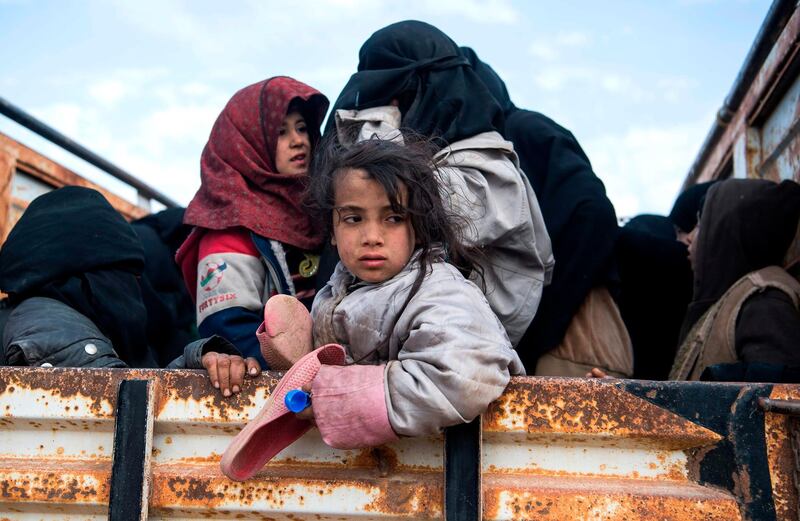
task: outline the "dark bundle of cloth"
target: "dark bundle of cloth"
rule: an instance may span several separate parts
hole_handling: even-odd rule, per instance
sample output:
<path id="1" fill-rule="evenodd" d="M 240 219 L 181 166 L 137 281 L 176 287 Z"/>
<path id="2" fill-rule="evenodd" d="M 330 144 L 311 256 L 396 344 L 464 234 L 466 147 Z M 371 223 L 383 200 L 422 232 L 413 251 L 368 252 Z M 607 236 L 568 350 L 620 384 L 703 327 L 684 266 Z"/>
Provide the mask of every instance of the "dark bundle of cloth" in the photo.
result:
<path id="1" fill-rule="evenodd" d="M 662 380 L 667 379 L 676 352 L 681 326 L 692 291 L 692 273 L 685 245 L 675 239 L 674 227 L 667 217 L 658 219 L 634 219 L 620 230 L 615 252 L 620 281 L 619 305 L 621 314 L 630 335 L 634 351 L 634 377 L 639 379 Z"/>
<path id="2" fill-rule="evenodd" d="M 81 187 L 64 187 L 39 197 L 32 202 L 9 235 L 0 252 L 0 290 L 9 294 L 10 305 L 14 306 L 31 297 L 45 297 L 62 303 L 89 319 L 111 342 L 120 359 L 128 365 L 135 367 L 157 367 L 157 361 L 148 347 L 145 333 L 147 316 L 138 280 L 144 270 L 144 255 L 141 243 L 131 227 L 99 192 Z"/>
<path id="3" fill-rule="evenodd" d="M 667 217 L 661 215 L 651 214 L 641 214 L 629 219 L 624 225 L 624 229 L 634 230 L 668 240 L 672 241 L 676 239 L 675 229 L 671 220 Z"/>
<path id="4" fill-rule="evenodd" d="M 396 100 L 403 115 L 403 127 L 411 129 L 424 136 L 441 138 L 445 145 L 485 132 L 495 130 L 502 133 L 504 116 L 501 107 L 451 39 L 436 27 L 417 21 L 403 21 L 388 26 L 374 33 L 361 47 L 357 72 L 352 75 L 333 107 L 333 112 L 340 109 L 364 109 L 387 105 Z M 326 134 L 334 128 L 334 118 L 328 118 Z"/>
<path id="5" fill-rule="evenodd" d="M 686 233 L 691 232 L 697 224 L 698 216 L 706 197 L 708 191 L 717 181 L 715 180 L 694 185 L 686 189 L 677 197 L 669 216 L 670 221 L 680 230 Z"/>
<path id="6" fill-rule="evenodd" d="M 520 160 L 520 165 L 535 191 L 552 243 L 556 263 L 551 284 L 545 288 L 539 309 L 531 325 L 517 348 L 525 366 L 532 368 L 540 355 L 558 346 L 562 340 L 571 320 L 591 289 L 597 286 L 608 286 L 615 278 L 613 252 L 618 230 L 615 210 L 606 195 L 603 183 L 594 173 L 589 160 L 572 133 L 541 113 L 517 108 L 511 101 L 504 83 L 491 67 L 480 60 L 472 49 L 463 46 L 460 50 L 504 112 L 505 122 L 502 132 L 505 138 L 513 143 Z"/>
<path id="7" fill-rule="evenodd" d="M 143 300 L 147 313 L 147 342 L 156 352 L 159 365 L 165 366 L 182 354 L 185 345 L 198 338 L 195 322 L 195 311 L 193 302 L 185 286 L 182 275 L 174 259 L 178 249 L 191 231 L 191 227 L 183 224 L 184 208 L 171 208 L 132 222 L 131 224 L 143 247 L 145 262 L 143 275 L 140 281 Z"/>
<path id="8" fill-rule="evenodd" d="M 619 301 L 620 311 L 630 335 L 634 351 L 634 377 L 642 379 L 662 380 L 668 377 L 678 345 L 681 328 L 692 293 L 692 272 L 685 243 L 677 241 L 676 231 L 686 235 L 696 227 L 698 215 L 708 190 L 716 181 L 691 186 L 678 196 L 668 216 L 646 214 L 633 217 L 620 231 L 615 253 L 621 282 Z"/>

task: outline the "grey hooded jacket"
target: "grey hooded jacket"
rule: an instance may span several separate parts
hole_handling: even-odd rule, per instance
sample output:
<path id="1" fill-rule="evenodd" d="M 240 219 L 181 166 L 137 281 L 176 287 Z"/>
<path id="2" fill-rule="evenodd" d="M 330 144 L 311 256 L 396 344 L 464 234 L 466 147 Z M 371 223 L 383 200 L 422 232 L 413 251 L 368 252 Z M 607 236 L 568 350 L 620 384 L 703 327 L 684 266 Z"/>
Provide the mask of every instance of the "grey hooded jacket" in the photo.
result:
<path id="1" fill-rule="evenodd" d="M 437 433 L 442 427 L 470 421 L 483 412 L 490 403 L 502 394 L 511 375 L 524 374 L 524 367 L 510 343 L 502 325 L 492 311 L 480 289 L 440 257 L 426 276 L 419 290 L 403 308 L 419 269 L 416 254 L 397 276 L 381 283 L 358 282 L 340 261 L 329 283 L 317 294 L 312 309 L 315 346 L 336 341 L 347 348 L 348 363 L 386 364 L 384 384 L 387 409 L 391 426 L 398 435 L 415 436 Z"/>
<path id="2" fill-rule="evenodd" d="M 530 324 L 538 308 L 544 286 L 550 282 L 554 263 L 551 242 L 533 189 L 522 171 L 512 143 L 504 140 L 498 132 L 485 132 L 454 143 L 440 151 L 434 159 L 445 201 L 470 224 L 463 231 L 468 243 L 483 247 L 486 260 L 483 264 L 486 298 L 503 325 L 513 345 L 517 345 Z M 344 143 L 373 138 L 403 140 L 398 130 L 401 116 L 397 107 L 378 107 L 364 110 L 340 110 L 335 114 L 339 139 Z"/>

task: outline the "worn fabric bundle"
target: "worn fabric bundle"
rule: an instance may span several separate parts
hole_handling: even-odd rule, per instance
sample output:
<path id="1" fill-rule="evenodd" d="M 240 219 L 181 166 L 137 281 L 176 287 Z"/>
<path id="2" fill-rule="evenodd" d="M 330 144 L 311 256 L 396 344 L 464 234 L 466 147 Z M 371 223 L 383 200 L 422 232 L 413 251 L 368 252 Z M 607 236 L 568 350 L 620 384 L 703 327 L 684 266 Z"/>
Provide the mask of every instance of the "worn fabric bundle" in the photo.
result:
<path id="1" fill-rule="evenodd" d="M 146 329 L 147 316 L 137 278 L 141 276 L 144 268 L 144 256 L 141 244 L 133 229 L 99 192 L 87 188 L 71 186 L 64 187 L 36 198 L 29 206 L 9 235 L 0 252 L 0 289 L 8 294 L 13 305 L 29 297 L 47 297 L 60 301 L 90 319 L 111 341 L 116 352 L 125 363 L 134 367 L 153 367 L 158 366 L 147 346 Z"/>

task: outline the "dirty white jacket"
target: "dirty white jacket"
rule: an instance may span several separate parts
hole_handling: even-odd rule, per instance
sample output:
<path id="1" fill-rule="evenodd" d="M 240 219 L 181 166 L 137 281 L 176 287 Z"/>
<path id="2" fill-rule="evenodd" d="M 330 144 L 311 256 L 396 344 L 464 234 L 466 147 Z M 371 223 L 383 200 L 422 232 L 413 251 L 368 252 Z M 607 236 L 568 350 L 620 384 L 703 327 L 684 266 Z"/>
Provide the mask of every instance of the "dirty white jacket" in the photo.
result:
<path id="1" fill-rule="evenodd" d="M 416 253 L 399 275 L 381 283 L 358 282 L 340 261 L 329 283 L 317 294 L 312 309 L 315 345 L 336 342 L 346 347 L 349 364 L 369 365 L 353 378 L 347 378 L 358 366 L 322 368 L 333 373 L 315 379 L 312 390 L 316 420 L 325 441 L 331 445 L 345 448 L 369 445 L 391 441 L 394 433 L 405 436 L 435 434 L 443 427 L 469 421 L 485 411 L 489 403 L 501 395 L 512 375 L 524 374 L 524 369 L 503 328 L 478 287 L 461 275 L 455 267 L 444 262 L 439 248 L 439 256 L 418 291 L 403 308 L 419 269 Z M 362 424 L 379 438 L 365 439 Z M 330 426 L 339 418 L 345 419 L 341 424 Z M 380 422 L 388 423 L 381 431 Z M 333 396 L 326 403 L 325 396 Z"/>
<path id="2" fill-rule="evenodd" d="M 550 282 L 554 261 L 550 239 L 533 189 L 522 171 L 512 143 L 504 140 L 498 132 L 485 132 L 451 144 L 433 158 L 437 167 L 445 203 L 465 218 L 468 224 L 463 232 L 468 244 L 482 246 L 487 257 L 483 264 L 486 298 L 505 328 L 512 345 L 517 345 L 530 324 L 538 308 L 544 286 Z M 400 125 L 400 111 L 395 107 L 379 107 L 359 111 L 339 109 L 335 116 L 340 142 L 346 143 L 377 137 L 384 139 L 402 139 L 397 129 Z"/>

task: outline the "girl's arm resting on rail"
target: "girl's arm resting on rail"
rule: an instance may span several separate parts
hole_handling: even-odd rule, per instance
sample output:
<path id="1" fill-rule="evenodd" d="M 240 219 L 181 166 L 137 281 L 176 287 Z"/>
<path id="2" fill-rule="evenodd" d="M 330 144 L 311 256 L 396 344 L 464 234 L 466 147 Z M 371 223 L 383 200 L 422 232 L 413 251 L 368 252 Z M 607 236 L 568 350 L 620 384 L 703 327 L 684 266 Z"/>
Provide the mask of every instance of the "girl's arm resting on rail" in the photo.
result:
<path id="1" fill-rule="evenodd" d="M 506 336 L 502 326 L 489 307 L 478 288 L 448 268 L 433 280 L 429 277 L 418 295 L 411 301 L 396 326 L 396 331 L 408 331 L 397 360 L 389 361 L 387 365 L 371 366 L 323 367 L 312 384 L 312 401 L 317 424 L 326 443 L 337 448 L 372 446 L 391 441 L 398 436 L 415 436 L 437 434 L 444 427 L 470 421 L 483 412 L 491 401 L 500 396 L 508 383 L 510 370 L 518 375 L 524 371 Z"/>
<path id="2" fill-rule="evenodd" d="M 389 422 L 385 394 L 385 365 L 327 366 L 323 365 L 312 383 L 312 398 L 316 423 L 326 444 L 335 448 L 346 449 L 380 445 L 398 439 Z"/>

